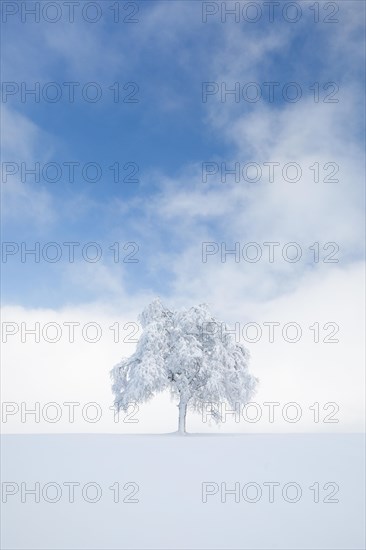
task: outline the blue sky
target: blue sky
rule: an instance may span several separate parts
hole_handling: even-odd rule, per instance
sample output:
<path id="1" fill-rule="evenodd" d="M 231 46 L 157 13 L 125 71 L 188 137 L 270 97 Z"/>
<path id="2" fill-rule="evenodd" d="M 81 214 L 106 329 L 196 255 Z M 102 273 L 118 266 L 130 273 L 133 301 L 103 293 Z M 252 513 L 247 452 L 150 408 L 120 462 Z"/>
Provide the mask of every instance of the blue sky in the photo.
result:
<path id="1" fill-rule="evenodd" d="M 94 24 L 83 21 L 77 12 L 73 25 L 63 18 L 55 24 L 46 21 L 21 23 L 19 17 L 9 16 L 4 31 L 3 79 L 32 87 L 36 81 L 42 86 L 49 82 L 80 82 L 79 88 L 88 82 L 97 82 L 104 94 L 98 103 L 87 103 L 76 90 L 75 104 L 68 103 L 65 86 L 60 102 L 34 101 L 32 96 L 22 103 L 20 93 L 10 96 L 3 107 L 12 115 L 32 125 L 35 135 L 31 138 L 23 135 L 26 151 L 13 142 L 3 159 L 23 163 L 22 152 L 30 156 L 24 162 L 62 162 L 99 163 L 103 171 L 101 182 L 83 182 L 78 168 L 74 184 L 67 181 L 67 173 L 58 183 L 33 183 L 30 176 L 21 186 L 23 191 L 47 203 L 49 221 L 40 220 L 42 212 L 32 217 L 15 216 L 3 226 L 7 240 L 34 242 L 95 241 L 107 244 L 134 241 L 139 244 L 141 259 L 139 265 L 109 266 L 117 277 L 122 275 L 130 292 L 138 292 L 141 287 L 153 293 L 169 293 L 174 274 L 172 267 L 177 257 L 194 244 L 186 231 L 190 217 L 167 218 L 158 211 L 168 194 L 190 195 L 193 191 L 201 193 L 201 200 L 209 191 L 197 178 L 201 163 L 207 161 L 269 161 L 251 152 L 251 139 L 242 140 L 243 148 L 229 128 L 249 117 L 252 125 L 265 110 L 273 116 L 298 112 L 314 93 L 308 88 L 314 83 L 337 82 L 341 104 L 317 104 L 320 117 L 328 108 L 343 126 L 345 89 L 349 89 L 359 103 L 358 88 L 362 82 L 361 55 L 357 46 L 363 32 L 353 11 L 362 9 L 360 3 L 341 8 L 340 22 L 335 24 L 314 24 L 312 12 L 304 4 L 302 18 L 292 25 L 279 15 L 270 24 L 264 15 L 259 23 L 233 22 L 229 17 L 224 25 L 217 15 L 202 23 L 202 4 L 198 2 L 139 2 L 139 23 L 113 23 L 105 1 L 102 20 Z M 4 289 L 5 300 L 35 306 L 62 305 L 64 300 L 87 301 L 95 297 L 94 292 L 69 283 L 70 266 L 25 263 L 19 271 L 19 260 L 8 261 Z M 263 89 L 263 99 L 256 103 L 227 101 L 221 104 L 219 95 L 202 102 L 202 82 L 226 82 L 228 90 L 236 83 L 258 82 Z M 222 215 L 193 216 L 191 227 L 199 225 L 199 232 L 209 240 L 246 241 L 252 231 L 229 228 L 224 210 Z M 114 82 L 132 82 L 138 83 L 137 103 L 114 103 L 109 88 Z M 115 161 L 123 165 L 130 162 L 138 164 L 138 183 L 114 183 L 110 167 Z M 304 92 L 298 103 L 285 102 L 279 90 L 288 82 L 297 82 Z M 360 117 L 342 131 L 344 140 L 360 147 Z M 263 82 L 279 82 L 274 101 L 270 103 Z M 349 32 L 345 51 L 339 37 Z M 157 253 L 164 255 L 165 261 L 156 263 Z M 242 193 L 243 212 L 248 198 Z M 168 180 L 168 187 L 161 184 Z"/>
<path id="2" fill-rule="evenodd" d="M 256 319 L 289 321 L 302 318 L 304 323 L 336 321 L 344 325 L 344 341 L 336 350 L 325 347 L 315 361 L 312 347 L 285 349 L 273 360 L 272 349 L 253 350 L 254 373 L 263 379 L 263 398 L 272 398 L 271 391 L 291 399 L 312 389 L 308 376 L 309 362 L 313 362 L 320 395 L 329 395 L 329 374 L 334 378 L 331 386 L 339 400 L 346 399 L 343 366 L 351 355 L 348 396 L 360 389 L 359 335 L 363 328 L 360 306 L 362 295 L 364 208 L 364 146 L 363 135 L 364 111 L 364 2 L 339 1 L 338 23 L 325 23 L 323 18 L 330 15 L 329 3 L 319 2 L 320 23 L 314 23 L 311 2 L 301 2 L 302 15 L 297 23 L 287 22 L 279 11 L 271 24 L 265 14 L 258 23 L 221 21 L 219 13 L 202 22 L 202 1 L 139 1 L 138 23 L 112 23 L 109 0 L 104 0 L 101 20 L 93 24 L 83 21 L 78 10 L 72 24 L 65 15 L 55 24 L 46 21 L 21 23 L 20 14 L 9 16 L 3 27 L 3 81 L 32 87 L 37 81 L 42 89 L 53 81 L 63 90 L 62 100 L 53 103 L 28 97 L 25 103 L 18 92 L 3 99 L 2 162 L 63 166 L 62 178 L 56 182 L 21 180 L 21 171 L 2 182 L 3 240 L 32 247 L 56 241 L 62 250 L 62 259 L 58 263 L 22 261 L 19 252 L 3 263 L 2 296 L 6 320 L 22 320 L 70 318 L 101 319 L 106 323 L 135 321 L 142 308 L 158 294 L 171 307 L 184 307 L 207 301 L 216 315 L 230 324 Z M 96 375 L 86 395 L 103 387 L 106 403 L 110 398 L 106 372 L 124 353 L 132 353 L 131 345 L 109 347 L 104 341 L 98 353 L 88 348 L 62 349 L 51 357 L 63 367 L 80 359 L 80 381 L 87 365 Z M 222 243 L 229 249 L 249 243 L 279 242 L 276 261 L 235 262 L 232 255 L 223 263 L 218 253 L 202 262 L 202 242 Z M 202 182 L 202 166 L 202 162 L 242 166 L 250 162 L 260 165 L 264 176 L 256 183 L 230 178 L 223 184 L 219 173 Z M 202 101 L 203 82 L 224 83 L 228 89 L 254 82 L 264 92 L 258 102 L 221 100 L 219 92 Z M 54 398 L 62 399 L 70 389 L 68 377 L 48 379 L 49 352 L 40 347 L 30 355 L 49 393 L 62 392 Z M 300 182 L 286 182 L 279 171 L 271 184 L 263 166 L 272 161 L 282 167 L 296 162 L 302 172 Z M 114 102 L 110 86 L 119 81 L 121 88 L 130 81 L 138 84 L 137 103 Z M 133 251 L 125 243 L 136 243 L 138 263 L 114 262 L 110 245 L 120 242 L 122 255 Z M 114 182 L 110 166 L 118 161 L 124 177 L 133 169 L 127 163 L 138 164 L 137 182 Z M 9 399 L 17 384 L 12 369 L 24 361 L 15 345 L 9 353 Z M 102 259 L 94 264 L 83 259 L 79 249 L 93 240 L 102 250 Z M 87 82 L 96 82 L 104 94 L 99 102 L 89 103 L 79 93 Z M 284 262 L 280 251 L 291 241 L 299 244 L 303 255 L 297 263 Z M 88 163 L 99 163 L 103 174 L 99 182 L 82 181 L 81 168 Z M 284 101 L 281 92 L 284 86 L 294 81 L 303 93 L 298 102 Z M 331 242 L 338 246 L 337 263 L 324 263 L 324 244 Z M 69 103 L 63 82 L 78 82 L 75 103 Z M 349 403 L 348 425 L 356 426 L 359 412 L 355 400 Z M 69 262 L 64 242 L 79 242 L 74 263 Z M 337 183 L 324 181 L 331 163 L 338 165 Z M 65 162 L 78 162 L 74 183 L 69 182 Z M 322 259 L 315 264 L 308 248 L 318 242 Z M 310 167 L 319 162 L 322 181 L 314 182 Z M 274 101 L 269 101 L 267 82 L 278 82 Z M 319 83 L 320 102 L 314 102 L 314 83 Z M 334 90 L 335 103 L 322 101 Z M 320 376 L 317 370 L 325 362 L 327 366 Z M 332 81 L 336 88 L 322 88 Z M 274 360 L 278 370 L 269 371 Z M 357 328 L 347 325 L 354 319 Z M 291 366 L 297 364 L 296 377 Z"/>

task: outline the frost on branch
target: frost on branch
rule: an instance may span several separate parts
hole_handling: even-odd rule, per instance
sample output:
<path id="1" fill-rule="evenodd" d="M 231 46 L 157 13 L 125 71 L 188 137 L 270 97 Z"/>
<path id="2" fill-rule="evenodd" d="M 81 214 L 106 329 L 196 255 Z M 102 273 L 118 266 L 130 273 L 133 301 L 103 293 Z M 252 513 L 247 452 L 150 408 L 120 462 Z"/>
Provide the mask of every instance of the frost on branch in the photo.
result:
<path id="1" fill-rule="evenodd" d="M 130 358 L 124 359 L 111 370 L 113 384 L 112 389 L 115 396 L 115 407 L 126 410 L 130 402 L 144 403 L 160 392 L 168 389 L 179 400 L 179 432 L 185 433 L 185 420 L 187 408 L 201 413 L 205 403 L 227 403 L 234 408 L 236 403 L 245 404 L 250 400 L 254 393 L 258 380 L 248 372 L 249 354 L 243 345 L 235 342 L 231 334 L 222 329 L 222 324 L 212 317 L 207 306 L 202 304 L 183 311 L 169 311 L 157 298 L 142 313 L 139 318 L 143 331 L 135 352 Z M 217 423 L 220 419 L 218 411 L 211 410 Z"/>

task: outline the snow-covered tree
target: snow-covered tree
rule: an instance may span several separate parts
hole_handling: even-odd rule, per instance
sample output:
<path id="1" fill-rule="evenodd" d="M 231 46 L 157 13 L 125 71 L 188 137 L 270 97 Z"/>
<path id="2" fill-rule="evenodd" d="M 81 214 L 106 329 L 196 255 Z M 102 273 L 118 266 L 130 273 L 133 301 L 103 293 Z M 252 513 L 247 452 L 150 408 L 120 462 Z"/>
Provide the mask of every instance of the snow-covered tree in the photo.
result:
<path id="1" fill-rule="evenodd" d="M 254 393 L 257 381 L 248 371 L 249 354 L 243 345 L 235 342 L 233 336 L 225 330 L 225 326 L 212 317 L 207 306 L 202 304 L 183 311 L 170 311 L 157 299 L 146 308 L 139 318 L 143 331 L 133 356 L 124 359 L 112 369 L 111 376 L 113 383 L 112 390 L 115 397 L 115 405 L 118 410 L 126 410 L 130 402 L 144 403 L 160 392 L 170 390 L 171 394 L 178 399 L 179 415 L 178 431 L 185 434 L 185 428 L 187 408 L 200 413 L 206 403 L 226 403 L 234 407 L 237 403 L 244 404 L 248 402 Z M 219 423 L 220 417 L 218 411 L 212 410 L 213 418 Z"/>

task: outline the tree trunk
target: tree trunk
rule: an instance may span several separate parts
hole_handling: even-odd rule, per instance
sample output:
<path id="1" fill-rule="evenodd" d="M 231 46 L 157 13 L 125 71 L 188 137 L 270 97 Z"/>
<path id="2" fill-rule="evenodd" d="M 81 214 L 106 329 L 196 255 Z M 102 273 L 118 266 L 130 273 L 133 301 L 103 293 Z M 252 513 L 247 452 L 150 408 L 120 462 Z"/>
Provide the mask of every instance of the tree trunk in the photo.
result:
<path id="1" fill-rule="evenodd" d="M 183 401 L 181 396 L 180 401 L 178 406 L 179 408 L 179 412 L 178 433 L 181 434 L 185 434 L 186 432 L 186 418 L 187 406 L 187 402 Z"/>

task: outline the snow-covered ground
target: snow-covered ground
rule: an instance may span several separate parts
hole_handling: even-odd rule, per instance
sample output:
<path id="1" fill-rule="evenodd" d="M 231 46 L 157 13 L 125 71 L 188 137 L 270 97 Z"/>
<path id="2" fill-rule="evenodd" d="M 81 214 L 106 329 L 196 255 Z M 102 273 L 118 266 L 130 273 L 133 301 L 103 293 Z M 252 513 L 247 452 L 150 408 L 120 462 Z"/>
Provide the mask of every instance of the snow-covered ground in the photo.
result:
<path id="1" fill-rule="evenodd" d="M 329 549 L 364 549 L 364 437 L 359 434 L 278 434 L 192 435 L 184 437 L 173 435 L 8 435 L 2 437 L 2 549 L 223 549 Z M 237 491 L 227 495 L 225 503 L 225 489 Z M 36 496 L 25 491 L 36 488 Z M 75 502 L 69 502 L 73 488 Z"/>

